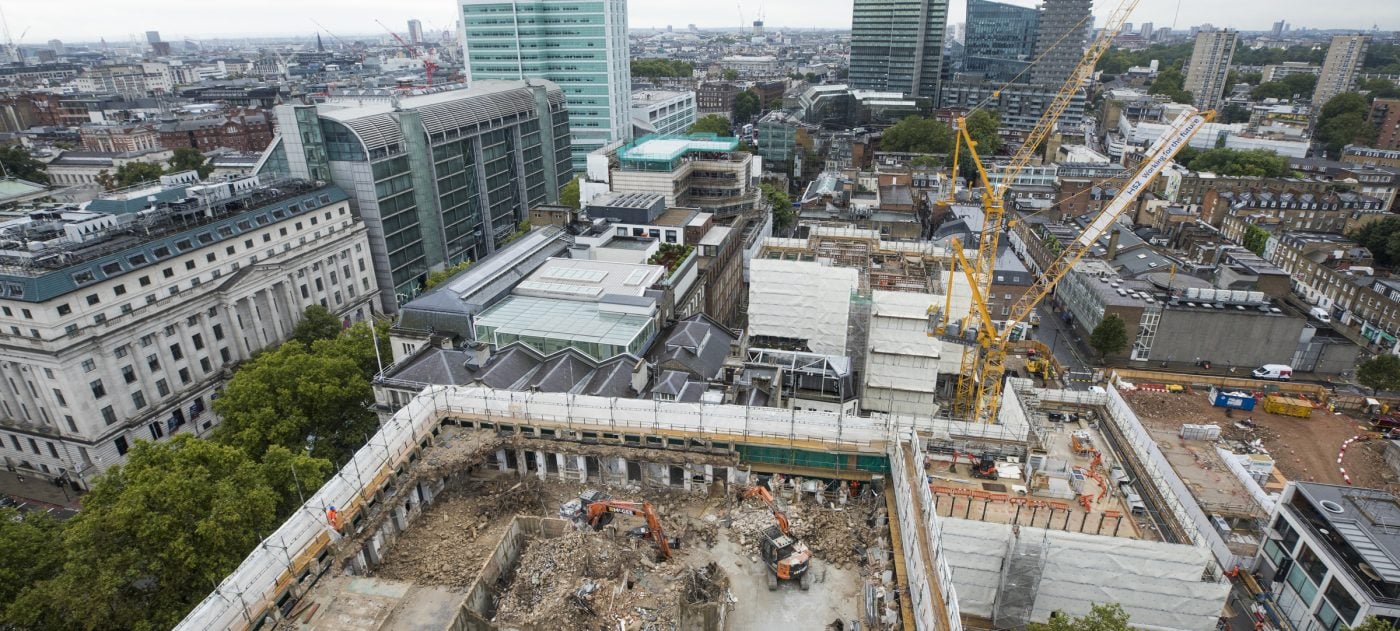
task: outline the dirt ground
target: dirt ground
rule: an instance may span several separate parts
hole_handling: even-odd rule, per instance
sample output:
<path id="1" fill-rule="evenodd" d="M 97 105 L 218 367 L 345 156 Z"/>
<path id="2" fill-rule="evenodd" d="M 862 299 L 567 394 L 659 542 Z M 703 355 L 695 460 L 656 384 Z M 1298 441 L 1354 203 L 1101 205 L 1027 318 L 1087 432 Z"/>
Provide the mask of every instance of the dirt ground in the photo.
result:
<path id="1" fill-rule="evenodd" d="M 1250 412 L 1234 411 L 1232 417 L 1226 417 L 1225 409 L 1211 406 L 1205 392 L 1167 393 L 1148 391 L 1123 392 L 1137 414 L 1146 422 L 1165 425 L 1198 424 L 1216 424 L 1221 426 L 1223 440 L 1248 442 L 1260 440 L 1282 474 L 1291 480 L 1341 484 L 1345 483 L 1336 461 L 1338 451 L 1346 440 L 1365 431 L 1361 420 L 1342 414 L 1329 413 L 1325 408 L 1315 410 L 1309 419 L 1272 414 L 1259 407 Z M 1396 482 L 1396 478 L 1380 457 L 1385 443 L 1377 441 L 1351 445 L 1343 461 L 1353 485 L 1375 489 Z M 1253 429 L 1237 422 L 1246 419 L 1254 423 Z"/>

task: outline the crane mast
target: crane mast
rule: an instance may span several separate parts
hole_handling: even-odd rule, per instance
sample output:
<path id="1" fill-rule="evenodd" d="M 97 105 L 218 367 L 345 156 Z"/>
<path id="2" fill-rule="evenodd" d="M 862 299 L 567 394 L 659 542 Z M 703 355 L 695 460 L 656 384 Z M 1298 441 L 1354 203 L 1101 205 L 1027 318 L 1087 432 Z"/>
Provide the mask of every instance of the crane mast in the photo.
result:
<path id="1" fill-rule="evenodd" d="M 1109 47 L 1141 0 L 1124 0 L 1109 16 L 1099 36 L 1093 40 L 1076 66 L 1011 159 L 999 172 L 1000 180 L 994 185 L 976 148 L 977 144 L 969 132 L 965 116 L 956 120 L 958 142 L 967 146 L 969 156 L 985 187 L 982 196 L 984 220 L 978 241 L 976 258 L 973 262 L 973 271 L 976 283 L 984 296 L 990 295 L 994 266 L 1001 233 L 1007 226 L 1005 219 L 1005 195 L 1021 171 L 1030 163 L 1038 149 L 1054 130 L 1061 116 L 1081 88 L 1091 76 L 1097 63 Z M 978 386 L 975 374 L 977 359 L 965 349 L 954 404 L 954 412 L 964 416 L 975 409 Z"/>

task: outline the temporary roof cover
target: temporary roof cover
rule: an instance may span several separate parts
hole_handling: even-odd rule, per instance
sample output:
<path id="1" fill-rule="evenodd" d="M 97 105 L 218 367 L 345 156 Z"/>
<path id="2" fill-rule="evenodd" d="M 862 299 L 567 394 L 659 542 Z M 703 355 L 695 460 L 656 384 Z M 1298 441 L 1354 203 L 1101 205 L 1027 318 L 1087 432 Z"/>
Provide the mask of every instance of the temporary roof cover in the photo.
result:
<path id="1" fill-rule="evenodd" d="M 1093 604 L 1119 603 L 1128 614 L 1133 628 L 1165 631 L 1214 629 L 1229 591 L 1228 582 L 1202 582 L 1202 575 L 1210 560 L 1208 551 L 1194 546 L 1022 527 L 1018 537 L 1043 541 L 1047 552 L 1030 620 L 1044 622 L 1056 609 L 1074 617 L 1088 614 Z M 1001 577 L 1001 570 L 1012 535 L 1011 525 L 942 517 L 943 547 L 952 570 L 961 612 L 991 619 Z"/>
<path id="2" fill-rule="evenodd" d="M 857 269 L 825 266 L 815 262 L 787 261 L 755 258 L 751 263 L 751 282 L 748 314 L 750 335 L 779 337 L 806 340 L 811 352 L 824 355 L 845 356 L 851 294 L 858 286 Z"/>

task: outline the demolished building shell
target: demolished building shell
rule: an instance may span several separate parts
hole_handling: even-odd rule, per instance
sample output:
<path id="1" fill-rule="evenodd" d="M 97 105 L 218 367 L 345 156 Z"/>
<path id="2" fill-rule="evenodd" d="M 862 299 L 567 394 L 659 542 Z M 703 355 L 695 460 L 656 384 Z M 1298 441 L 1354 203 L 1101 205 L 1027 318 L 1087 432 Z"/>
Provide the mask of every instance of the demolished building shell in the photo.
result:
<path id="1" fill-rule="evenodd" d="M 250 629 L 280 616 L 280 604 L 299 599 L 341 557 L 352 574 L 376 564 L 389 543 L 409 526 L 418 505 L 397 503 L 402 488 L 414 489 L 406 496 L 430 503 L 441 484 L 414 472 L 447 424 L 489 431 L 505 440 L 493 451 L 480 448 L 472 461 L 504 472 L 589 482 L 613 475 L 630 482 L 636 470 L 642 483 L 687 488 L 720 480 L 742 482 L 734 461 L 753 471 L 792 472 L 831 479 L 887 479 L 892 559 L 901 600 L 904 629 L 960 631 L 962 624 L 957 590 L 967 578 L 969 620 L 983 617 L 987 595 L 971 564 L 956 565 L 969 545 L 980 555 L 1007 555 L 1005 538 L 978 544 L 961 525 L 936 515 L 933 497 L 919 461 L 925 449 L 919 436 L 1000 441 L 1031 434 L 1026 408 L 1017 397 L 1024 384 L 1012 384 L 998 424 L 983 426 L 907 416 L 852 417 L 818 412 L 503 391 L 462 387 L 430 387 L 395 414 L 354 458 L 263 543 L 180 624 L 181 629 Z M 1195 619 L 1163 617 L 1158 602 L 1131 598 L 1158 590 L 1200 596 L 1193 611 L 1220 610 L 1219 568 L 1210 562 L 1203 539 L 1193 530 L 1192 543 L 1178 544 L 1182 561 L 1168 574 L 1140 578 L 1134 573 L 1079 578 L 1086 584 L 1111 583 L 1127 612 L 1157 629 L 1195 629 Z M 1132 544 L 1084 535 L 1065 538 L 1061 533 L 1049 538 L 1050 548 L 1082 565 L 1066 565 L 1064 572 L 1100 567 L 1119 552 L 1149 557 L 1167 548 L 1134 548 Z M 1076 596 L 1047 583 L 1065 575 L 1049 562 L 1025 607 L 1024 617 L 1037 621 L 1048 610 L 1078 611 L 1099 593 Z M 336 505 L 349 536 L 336 544 L 324 510 Z M 1034 397 L 1076 396 L 1098 406 L 1109 403 L 1103 395 L 1039 391 Z M 986 538 L 1002 526 L 976 524 Z M 609 459 L 588 453 L 598 454 L 605 445 L 616 445 Z"/>

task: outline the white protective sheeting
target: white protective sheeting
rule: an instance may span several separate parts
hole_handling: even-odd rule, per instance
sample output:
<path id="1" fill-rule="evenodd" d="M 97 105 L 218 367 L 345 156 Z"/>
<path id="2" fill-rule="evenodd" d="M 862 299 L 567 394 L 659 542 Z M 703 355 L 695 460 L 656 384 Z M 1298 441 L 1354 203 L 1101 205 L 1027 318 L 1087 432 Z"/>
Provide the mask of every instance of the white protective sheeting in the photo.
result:
<path id="1" fill-rule="evenodd" d="M 858 286 L 858 270 L 851 268 L 831 267 L 812 262 L 754 259 L 752 263 L 748 318 L 750 336 L 771 336 L 807 340 L 811 353 L 846 357 L 848 324 L 851 296 Z"/>
<path id="2" fill-rule="evenodd" d="M 1207 550 L 1194 546 L 1022 527 L 1019 534 L 1020 538 L 1046 542 L 1046 558 L 1031 619 L 1043 623 L 1056 609 L 1074 617 L 1088 613 L 1093 604 L 1119 603 L 1129 615 L 1133 628 L 1157 630 L 1206 631 L 1214 628 L 1229 591 L 1229 583 L 1200 580 L 1211 558 Z M 991 619 L 1001 579 L 1001 568 L 1013 535 L 1011 525 L 942 517 L 943 545 L 952 569 L 962 612 Z"/>
<path id="3" fill-rule="evenodd" d="M 907 391 L 934 393 L 938 373 L 937 366 L 943 343 L 937 338 L 929 335 L 929 304 L 941 297 L 930 294 L 877 291 L 872 294 L 872 314 L 868 337 L 868 355 L 866 367 L 866 388 L 888 388 Z"/>

